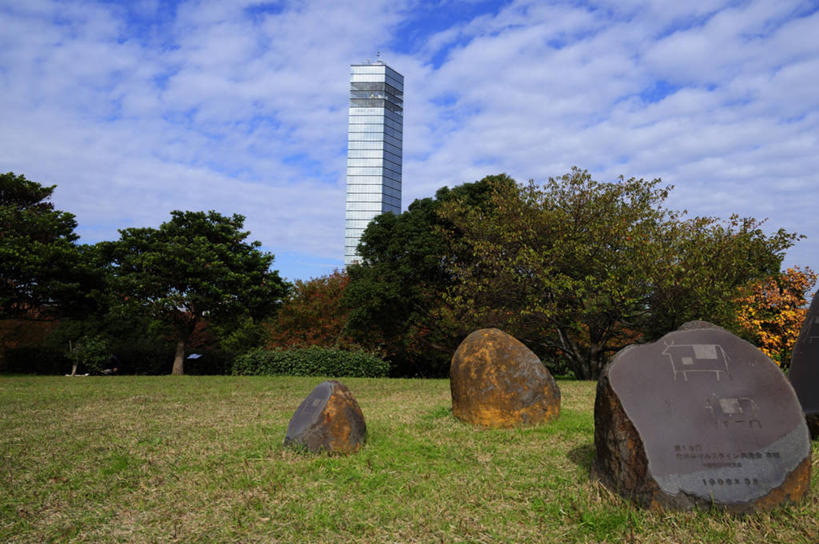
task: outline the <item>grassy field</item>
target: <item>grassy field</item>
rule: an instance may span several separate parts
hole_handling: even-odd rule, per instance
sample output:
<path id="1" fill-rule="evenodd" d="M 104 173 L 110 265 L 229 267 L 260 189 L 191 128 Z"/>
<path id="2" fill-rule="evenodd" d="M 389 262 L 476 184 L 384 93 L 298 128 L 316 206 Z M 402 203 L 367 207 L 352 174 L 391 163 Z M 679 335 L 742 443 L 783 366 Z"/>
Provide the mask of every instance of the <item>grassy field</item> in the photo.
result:
<path id="1" fill-rule="evenodd" d="M 321 379 L 311 378 L 215 377 L 0 377 L 0 542 L 680 542 L 816 543 L 819 539 L 819 444 L 814 441 L 813 484 L 809 499 L 799 506 L 743 517 L 713 512 L 655 513 L 636 509 L 588 479 L 593 452 L 593 382 L 559 382 L 563 394 L 562 415 L 554 424 L 522 430 L 475 430 L 451 417 L 448 380 L 344 379 L 357 397 L 367 420 L 370 441 L 358 455 L 333 457 L 297 453 L 281 448 L 288 420 L 300 402 Z"/>

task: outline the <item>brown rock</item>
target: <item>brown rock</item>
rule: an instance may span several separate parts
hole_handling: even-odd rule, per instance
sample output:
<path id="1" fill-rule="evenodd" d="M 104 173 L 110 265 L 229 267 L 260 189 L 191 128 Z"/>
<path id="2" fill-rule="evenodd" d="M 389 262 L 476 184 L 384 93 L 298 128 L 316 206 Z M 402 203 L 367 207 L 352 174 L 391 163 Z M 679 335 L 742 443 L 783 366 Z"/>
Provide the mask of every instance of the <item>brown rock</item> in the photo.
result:
<path id="1" fill-rule="evenodd" d="M 483 427 L 511 427 L 536 424 L 554 419 L 558 416 L 560 407 L 560 391 L 549 372 L 534 353 L 518 340 L 500 330 L 492 328 L 473 331 L 458 347 L 451 362 L 450 381 L 454 415 L 461 420 Z"/>
<path id="2" fill-rule="evenodd" d="M 303 447 L 313 452 L 352 453 L 358 450 L 364 444 L 366 437 L 366 426 L 363 414 L 357 402 L 347 387 L 337 381 L 332 380 L 320 383 L 300 405 L 290 420 L 284 442 L 285 446 Z"/>
<path id="3" fill-rule="evenodd" d="M 631 346 L 618 353 L 599 378 L 595 403 L 595 460 L 592 474 L 613 490 L 645 507 L 680 509 L 714 507 L 736 512 L 767 510 L 786 502 L 800 501 L 809 490 L 811 444 L 796 396 L 779 368 L 758 349 L 720 327 L 688 326 L 651 344 Z"/>

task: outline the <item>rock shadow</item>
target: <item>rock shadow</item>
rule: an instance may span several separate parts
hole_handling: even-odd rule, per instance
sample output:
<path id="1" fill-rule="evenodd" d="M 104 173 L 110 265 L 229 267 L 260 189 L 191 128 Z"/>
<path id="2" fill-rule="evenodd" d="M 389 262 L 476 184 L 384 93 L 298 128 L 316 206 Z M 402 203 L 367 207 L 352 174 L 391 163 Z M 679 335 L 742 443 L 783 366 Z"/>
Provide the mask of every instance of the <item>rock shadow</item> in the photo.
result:
<path id="1" fill-rule="evenodd" d="M 573 463 L 587 471 L 587 472 L 591 470 L 595 452 L 595 448 L 593 442 L 592 442 L 575 447 L 567 453 L 567 458 Z"/>

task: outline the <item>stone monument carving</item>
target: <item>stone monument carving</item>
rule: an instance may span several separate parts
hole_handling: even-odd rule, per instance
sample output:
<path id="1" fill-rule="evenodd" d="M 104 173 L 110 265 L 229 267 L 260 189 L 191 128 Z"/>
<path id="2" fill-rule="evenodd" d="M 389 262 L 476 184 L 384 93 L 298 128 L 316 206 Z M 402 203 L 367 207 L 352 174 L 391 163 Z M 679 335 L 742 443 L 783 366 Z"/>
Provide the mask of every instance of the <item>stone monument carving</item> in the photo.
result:
<path id="1" fill-rule="evenodd" d="M 796 502 L 803 498 L 809 489 L 811 444 L 796 395 L 781 370 L 759 349 L 721 328 L 701 322 L 689 324 L 651 344 L 629 346 L 618 353 L 600 376 L 595 404 L 595 460 L 592 473 L 613 490 L 645 507 L 681 509 L 711 506 L 738 512 L 770 509 L 786 501 Z"/>

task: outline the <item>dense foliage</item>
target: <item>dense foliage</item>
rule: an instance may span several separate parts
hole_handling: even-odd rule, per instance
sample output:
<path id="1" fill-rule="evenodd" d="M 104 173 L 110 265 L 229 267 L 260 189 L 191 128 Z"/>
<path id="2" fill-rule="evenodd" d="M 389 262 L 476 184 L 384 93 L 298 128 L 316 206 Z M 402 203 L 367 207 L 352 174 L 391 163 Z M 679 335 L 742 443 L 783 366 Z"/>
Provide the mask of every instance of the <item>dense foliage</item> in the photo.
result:
<path id="1" fill-rule="evenodd" d="M 783 368 L 787 368 L 790 363 L 792 351 L 797 340 L 803 323 L 807 315 L 807 307 L 809 294 L 816 282 L 817 276 L 811 269 L 795 267 L 753 283 L 746 288 L 738 299 L 739 306 L 737 318 L 740 327 L 749 335 L 756 345 Z"/>
<path id="2" fill-rule="evenodd" d="M 276 271 L 270 271 L 274 256 L 259 250 L 260 242 L 247 242 L 248 232 L 242 230 L 244 219 L 241 215 L 226 217 L 214 211 L 207 212 L 172 211 L 170 220 L 157 228 L 132 228 L 121 230 L 120 240 L 104 244 L 102 251 L 110 261 L 110 272 L 114 293 L 121 297 L 121 305 L 147 309 L 152 317 L 173 329 L 176 342 L 173 373 L 182 375 L 185 346 L 198 325 L 204 321 L 235 323 L 247 318 L 258 319 L 273 315 L 288 288 Z"/>
<path id="3" fill-rule="evenodd" d="M 413 376 L 442 376 L 448 372 L 450 357 L 462 338 L 469 332 L 469 323 L 455 320 L 444 300 L 445 293 L 453 284 L 454 279 L 450 271 L 451 262 L 458 257 L 452 239 L 455 234 L 452 224 L 440 214 L 442 204 L 455 199 L 478 210 L 487 205 L 495 186 L 513 186 L 515 182 L 505 175 L 487 177 L 477 182 L 464 184 L 453 189 L 441 188 L 433 198 L 416 200 L 400 215 L 386 214 L 376 217 L 363 234 L 359 251 L 364 263 L 349 268 L 350 284 L 344 293 L 343 302 L 349 309 L 348 330 L 355 341 L 371 349 L 382 349 L 393 364 L 393 374 Z"/>
<path id="4" fill-rule="evenodd" d="M 595 379 L 613 353 L 632 342 L 652 339 L 691 319 L 703 319 L 733 328 L 734 300 L 738 288 L 778 270 L 784 252 L 797 237 L 782 230 L 768 237 L 762 230 L 758 221 L 733 217 L 728 221 L 706 218 L 687 219 L 663 206 L 670 188 L 660 186 L 660 180 L 624 179 L 611 183 L 594 182 L 586 171 L 575 169 L 560 178 L 551 178 L 542 187 L 530 184 L 496 187 L 489 208 L 477 209 L 455 199 L 443 206 L 443 214 L 458 230 L 458 242 L 472 258 L 454 262 L 451 271 L 457 280 L 447 293 L 456 315 L 509 331 L 525 342 L 555 354 L 578 378 Z"/>
<path id="5" fill-rule="evenodd" d="M 437 192 L 436 199 L 416 200 L 403 215 L 381 215 L 365 230 L 359 250 L 364 263 L 349 269 L 351 281 L 342 300 L 350 308 L 348 330 L 365 347 L 382 347 L 394 364 L 393 372 L 404 375 L 445 375 L 452 352 L 464 335 L 478 327 L 499 327 L 525 341 L 556 373 L 570 372 L 580 378 L 595 379 L 614 352 L 631 343 L 652 340 L 692 319 L 705 319 L 742 333 L 736 318 L 738 308 L 737 295 L 744 286 L 778 272 L 784 253 L 799 237 L 781 229 L 768 236 L 757 219 L 733 216 L 727 220 L 686 216 L 663 206 L 671 188 L 660 186 L 660 180 L 624 179 L 610 183 L 595 182 L 587 172 L 576 168 L 562 177 L 549 179 L 544 185 L 518 184 L 504 175 L 487 177 L 479 182 Z"/>
<path id="6" fill-rule="evenodd" d="M 302 376 L 352 377 L 385 377 L 389 371 L 389 364 L 378 357 L 364 351 L 353 351 L 315 346 L 285 350 L 273 350 L 255 349 L 236 357 L 232 371 L 234 375 L 279 375 Z"/>
<path id="7" fill-rule="evenodd" d="M 655 339 L 691 319 L 706 319 L 743 335 L 785 366 L 804 316 L 804 305 L 816 278 L 810 270 L 779 271 L 784 254 L 800 237 L 781 228 L 769 234 L 758 219 L 694 217 L 664 207 L 670 190 L 658 180 L 624 179 L 609 183 L 593 181 L 587 171 L 577 169 L 541 184 L 519 184 L 504 173 L 436 192 L 434 197 L 414 201 L 405 213 L 379 215 L 364 232 L 359 250 L 364 262 L 323 277 L 287 284 L 271 268 L 274 255 L 260 251 L 260 242 L 247 242 L 243 216 L 177 210 L 160 227 L 121 229 L 119 241 L 78 246 L 73 215 L 53 209 L 49 199 L 54 190 L 10 173 L 0 176 L 0 353 L 0 370 L 68 373 L 72 359 L 88 371 L 115 359 L 122 373 L 164 373 L 173 360 L 173 372 L 342 375 L 446 376 L 453 351 L 466 335 L 478 327 L 500 327 L 527 343 L 555 373 L 595 379 L 614 352 L 628 344 Z M 41 319 L 37 330 L 7 318 Z M 265 345 L 273 351 L 255 350 L 233 362 L 234 356 Z M 184 359 L 194 349 L 201 358 Z"/>
<path id="8" fill-rule="evenodd" d="M 267 345 L 272 348 L 306 347 L 314 345 L 328 347 L 350 347 L 354 343 L 344 330 L 347 319 L 347 311 L 341 304 L 341 299 L 349 281 L 347 274 L 338 270 L 329 275 L 311 279 L 306 281 L 296 280 L 276 316 L 270 321 Z"/>
<path id="9" fill-rule="evenodd" d="M 52 318 L 67 313 L 79 314 L 86 310 L 89 302 L 86 297 L 93 274 L 85 267 L 80 247 L 76 243 L 78 236 L 73 232 L 77 224 L 72 214 L 55 209 L 50 199 L 56 186 L 45 186 L 10 172 L 0 175 L 0 318 Z"/>
<path id="10" fill-rule="evenodd" d="M 72 363 L 72 375 L 76 373 L 78 367 L 82 365 L 94 373 L 99 373 L 106 369 L 108 363 L 112 362 L 111 351 L 106 339 L 102 336 L 84 336 L 70 346 L 66 355 Z"/>

